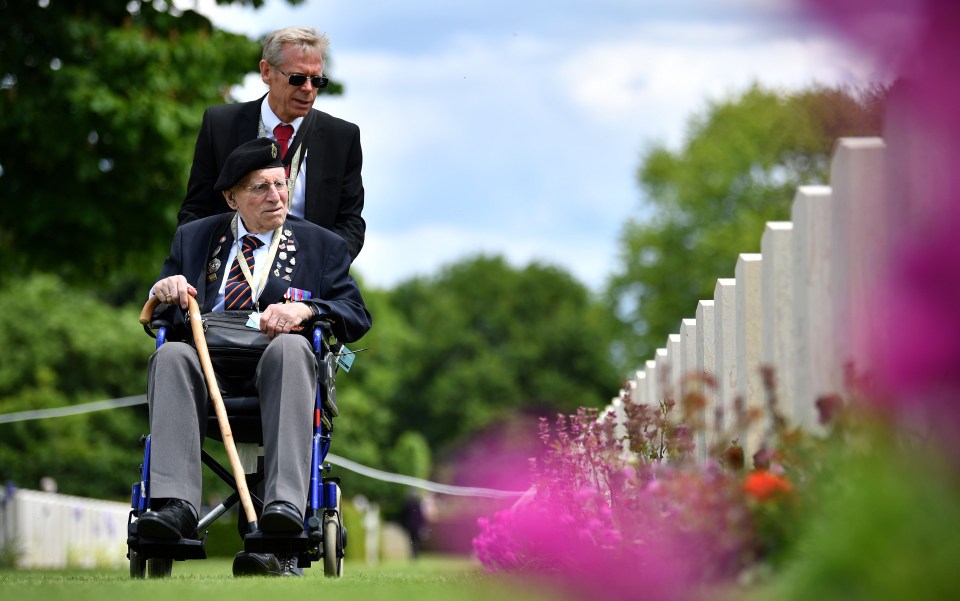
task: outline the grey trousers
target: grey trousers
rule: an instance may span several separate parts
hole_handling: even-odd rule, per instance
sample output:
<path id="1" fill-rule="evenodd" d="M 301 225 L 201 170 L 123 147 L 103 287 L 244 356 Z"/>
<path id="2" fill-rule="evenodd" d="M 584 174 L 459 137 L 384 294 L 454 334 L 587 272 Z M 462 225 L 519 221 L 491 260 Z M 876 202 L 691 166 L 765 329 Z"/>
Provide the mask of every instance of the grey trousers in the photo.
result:
<path id="1" fill-rule="evenodd" d="M 312 350 L 305 337 L 293 334 L 281 334 L 271 341 L 257 366 L 256 377 L 263 431 L 265 479 L 264 502 L 285 501 L 297 507 L 302 515 L 306 506 L 312 445 L 312 424 L 317 384 L 317 366 Z M 207 406 L 209 395 L 197 353 L 190 345 L 180 342 L 167 342 L 154 352 L 148 364 L 148 395 L 151 437 L 150 492 L 152 498 L 176 498 L 186 500 L 199 510 L 201 506 L 201 466 L 200 451 L 207 424 Z"/>

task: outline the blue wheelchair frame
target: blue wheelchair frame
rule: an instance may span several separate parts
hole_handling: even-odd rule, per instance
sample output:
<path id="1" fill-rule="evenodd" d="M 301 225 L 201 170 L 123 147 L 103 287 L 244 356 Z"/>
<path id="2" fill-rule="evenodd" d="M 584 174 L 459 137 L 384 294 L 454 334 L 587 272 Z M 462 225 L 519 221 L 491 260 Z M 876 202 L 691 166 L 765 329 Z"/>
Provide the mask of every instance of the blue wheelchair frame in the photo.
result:
<path id="1" fill-rule="evenodd" d="M 338 577 L 342 572 L 343 549 L 346 545 L 346 530 L 343 526 L 340 505 L 339 477 L 322 477 L 321 470 L 329 472 L 332 466 L 324 463 L 330 447 L 333 429 L 332 416 L 325 409 L 326 396 L 336 394 L 333 380 L 337 367 L 336 356 L 327 339 L 330 323 L 322 321 L 313 325 L 312 348 L 322 375 L 318 383 L 314 410 L 310 480 L 303 533 L 291 535 L 270 535 L 259 532 L 248 533 L 244 538 L 244 551 L 256 553 L 298 554 L 301 567 L 309 566 L 312 561 L 324 559 L 324 575 Z M 201 447 L 201 459 L 219 478 L 233 488 L 234 493 L 200 519 L 198 529 L 202 536 L 200 540 L 185 539 L 175 540 L 144 539 L 138 536 L 136 519 L 148 510 L 151 502 L 150 486 L 151 438 L 149 434 L 140 439 L 144 445 L 143 463 L 139 466 L 140 480 L 132 485 L 131 510 L 128 520 L 128 555 L 132 577 L 141 578 L 149 572 L 150 577 L 170 576 L 173 560 L 206 559 L 205 544 L 207 527 L 237 503 L 240 498 L 233 475 Z M 156 349 L 167 340 L 167 326 L 161 326 L 156 333 Z M 261 470 L 252 478 L 247 478 L 251 488 L 264 478 Z M 262 511 L 263 502 L 251 492 L 251 499 L 257 509 Z"/>

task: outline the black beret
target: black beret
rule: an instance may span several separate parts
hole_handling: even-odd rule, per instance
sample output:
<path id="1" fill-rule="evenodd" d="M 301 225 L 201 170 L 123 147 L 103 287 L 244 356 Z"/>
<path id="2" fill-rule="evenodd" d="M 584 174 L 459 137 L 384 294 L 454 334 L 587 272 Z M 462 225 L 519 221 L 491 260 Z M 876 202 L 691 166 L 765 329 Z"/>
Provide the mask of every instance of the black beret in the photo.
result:
<path id="1" fill-rule="evenodd" d="M 223 191 L 231 188 L 252 171 L 275 167 L 284 167 L 277 143 L 269 138 L 263 137 L 242 144 L 233 150 L 227 158 L 214 187 L 215 191 Z"/>

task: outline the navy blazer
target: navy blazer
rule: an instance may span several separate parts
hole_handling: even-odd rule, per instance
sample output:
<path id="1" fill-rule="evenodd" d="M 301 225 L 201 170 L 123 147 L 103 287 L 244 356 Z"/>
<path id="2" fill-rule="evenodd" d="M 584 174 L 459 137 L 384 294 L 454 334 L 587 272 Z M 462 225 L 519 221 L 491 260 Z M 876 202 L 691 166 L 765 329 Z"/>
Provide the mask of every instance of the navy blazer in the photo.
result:
<path id="1" fill-rule="evenodd" d="M 271 272 L 259 300 L 261 311 L 271 304 L 283 301 L 285 293 L 292 287 L 312 293 L 311 300 L 301 301 L 315 305 L 320 313 L 330 317 L 333 323 L 333 333 L 340 342 L 352 342 L 364 335 L 372 326 L 372 319 L 364 304 L 357 282 L 349 273 L 351 263 L 346 244 L 342 238 L 325 229 L 294 216 L 288 216 L 282 230 L 286 238 L 270 268 Z M 158 280 L 174 275 L 183 275 L 197 290 L 197 302 L 203 313 L 212 311 L 222 280 L 230 271 L 226 264 L 231 245 L 235 243 L 229 226 L 233 213 L 204 218 L 182 225 L 176 231 L 169 255 L 164 263 Z M 162 316 L 182 328 L 183 321 L 179 311 Z M 259 275 L 255 273 L 253 278 L 259 282 Z"/>
<path id="2" fill-rule="evenodd" d="M 361 215 L 364 203 L 364 190 L 361 177 L 362 157 L 359 129 L 356 125 L 311 108 L 315 116 L 314 125 L 308 136 L 306 149 L 305 219 L 338 234 L 346 241 L 351 260 L 355 259 L 364 244 L 365 222 Z M 213 189 L 227 156 L 238 146 L 258 136 L 262 98 L 254 101 L 213 106 L 205 110 L 197 139 L 186 195 L 178 215 L 179 225 L 204 217 L 231 211 L 221 194 Z"/>

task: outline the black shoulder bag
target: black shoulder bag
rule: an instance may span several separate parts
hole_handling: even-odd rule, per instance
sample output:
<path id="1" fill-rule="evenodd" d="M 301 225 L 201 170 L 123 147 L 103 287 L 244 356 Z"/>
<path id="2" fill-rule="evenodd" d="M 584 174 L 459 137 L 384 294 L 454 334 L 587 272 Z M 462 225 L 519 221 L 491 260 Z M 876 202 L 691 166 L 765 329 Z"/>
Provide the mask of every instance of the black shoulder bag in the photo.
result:
<path id="1" fill-rule="evenodd" d="M 246 326 L 252 311 L 248 309 L 211 312 L 201 315 L 205 340 L 213 367 L 222 391 L 227 394 L 246 394 L 252 386 L 258 363 L 270 340 L 262 331 Z"/>

